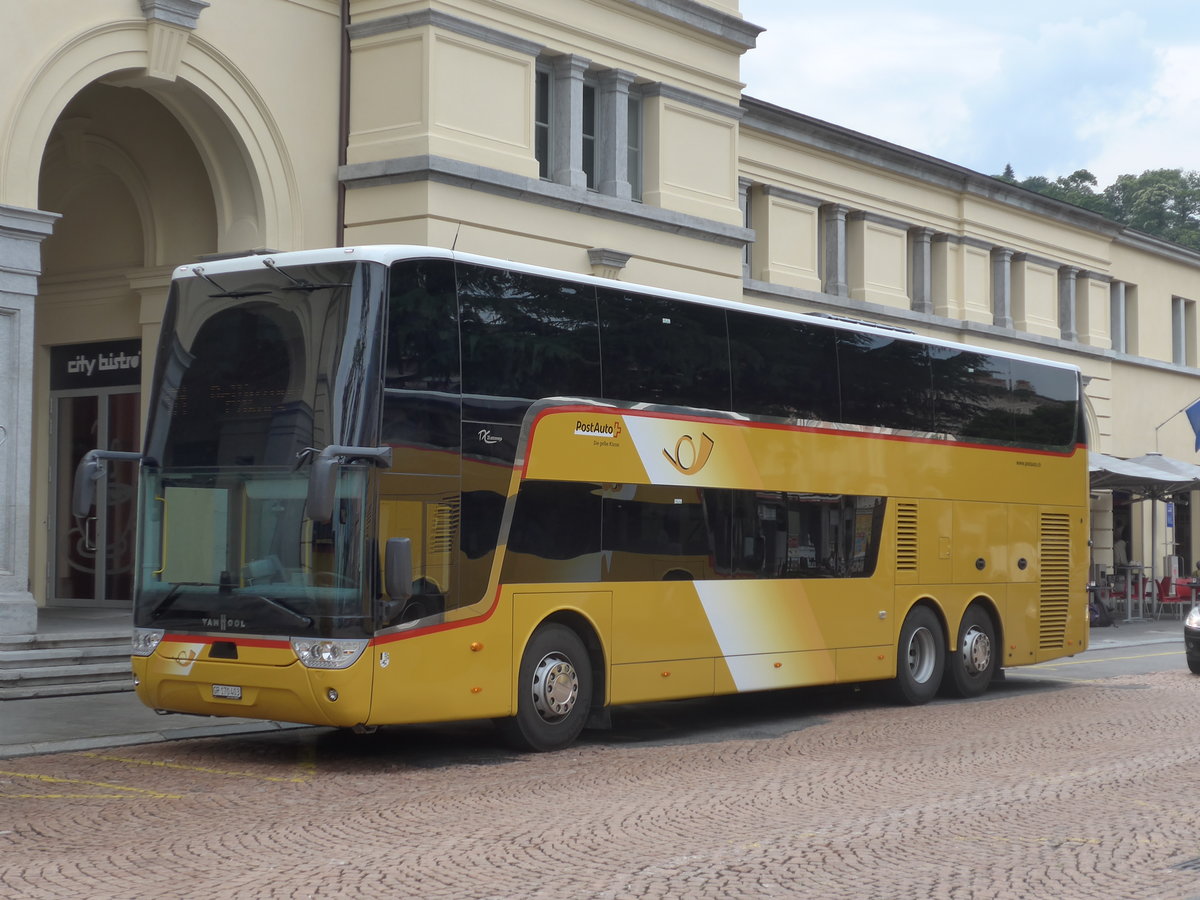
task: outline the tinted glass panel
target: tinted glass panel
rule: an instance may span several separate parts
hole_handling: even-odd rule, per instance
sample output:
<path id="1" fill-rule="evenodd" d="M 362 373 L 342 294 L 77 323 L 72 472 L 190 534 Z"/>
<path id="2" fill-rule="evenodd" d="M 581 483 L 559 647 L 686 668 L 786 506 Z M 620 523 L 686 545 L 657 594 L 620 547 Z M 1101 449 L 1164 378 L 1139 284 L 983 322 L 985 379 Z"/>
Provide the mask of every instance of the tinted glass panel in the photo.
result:
<path id="1" fill-rule="evenodd" d="M 599 485 L 579 483 L 544 482 L 524 482 L 516 500 L 504 564 L 503 581 L 507 583 L 588 582 L 601 580 L 601 501 Z"/>
<path id="2" fill-rule="evenodd" d="M 604 399 L 725 410 L 730 409 L 730 383 L 725 313 L 722 309 L 671 300 L 599 289 L 597 293 L 599 301 L 604 372 Z"/>
<path id="3" fill-rule="evenodd" d="M 872 497 L 683 488 L 675 486 L 617 485 L 565 482 L 525 482 L 518 493 L 502 576 L 505 582 L 543 583 L 612 581 L 709 580 L 719 578 L 823 578 L 866 577 L 875 573 L 885 508 L 884 498 Z M 464 516 L 469 504 L 464 496 Z"/>
<path id="4" fill-rule="evenodd" d="M 464 395 L 464 418 L 482 421 L 519 422 L 530 402 L 549 396 L 596 397 L 601 393 L 595 302 L 591 287 L 485 267 L 462 266 L 458 267 Z"/>
<path id="5" fill-rule="evenodd" d="M 766 492 L 730 492 L 733 516 L 734 575 L 741 578 L 822 577 L 866 577 L 874 573 L 882 531 L 884 498 Z"/>
<path id="6" fill-rule="evenodd" d="M 360 445 L 377 443 L 379 416 L 379 357 L 383 294 L 382 267 L 344 264 L 289 268 L 286 275 L 265 270 L 224 275 L 219 285 L 194 278 L 175 283 L 164 327 L 164 342 L 156 362 L 155 383 L 162 386 L 160 401 L 151 410 L 147 443 L 149 454 L 167 466 L 291 466 L 302 448 L 336 443 Z"/>
<path id="7" fill-rule="evenodd" d="M 420 473 L 457 474 L 459 467 L 457 457 L 461 411 L 457 303 L 453 264 L 439 259 L 396 262 L 391 269 L 385 365 L 385 390 L 381 440 L 393 446 L 393 471 Z"/>
<path id="8" fill-rule="evenodd" d="M 947 433 L 961 440 L 984 440 L 1010 443 L 1016 440 L 1013 427 L 1013 407 L 1009 381 L 1009 359 L 991 357 L 975 351 L 935 346 L 928 348 L 933 372 L 935 430 Z"/>
<path id="9" fill-rule="evenodd" d="M 492 569 L 507 495 L 509 488 L 519 432 L 519 427 L 495 425 L 482 428 L 477 424 L 463 424 L 462 491 L 460 541 L 463 569 L 460 578 L 463 604 L 470 604 L 484 599 Z"/>
<path id="10" fill-rule="evenodd" d="M 847 423 L 924 432 L 931 430 L 932 416 L 931 377 L 929 361 L 924 345 L 915 342 L 880 336 L 846 331 L 839 334 L 838 353 L 843 421 Z"/>
<path id="11" fill-rule="evenodd" d="M 428 474 L 457 474 L 460 468 L 457 454 L 460 448 L 460 397 L 452 394 L 424 393 L 387 390 L 384 394 L 381 441 L 394 447 L 392 471 Z"/>
<path id="12" fill-rule="evenodd" d="M 712 577 L 710 566 L 710 537 L 700 491 L 676 486 L 619 485 L 607 487 L 603 493 L 603 545 L 609 566 L 606 579 L 616 581 L 692 580 Z"/>
<path id="13" fill-rule="evenodd" d="M 441 260 L 403 261 L 392 266 L 391 275 L 385 369 L 386 388 L 459 393 L 460 375 L 457 307 L 453 263 Z"/>
<path id="14" fill-rule="evenodd" d="M 731 311 L 728 315 L 733 373 L 734 409 L 745 414 L 776 417 L 792 420 L 840 421 L 835 343 L 835 330 L 824 327 Z"/>
<path id="15" fill-rule="evenodd" d="M 1077 393 L 1077 375 L 1072 371 L 1045 367 L 1019 360 L 1012 360 L 1011 365 L 1015 430 L 1021 443 L 1063 448 L 1074 445 Z"/>

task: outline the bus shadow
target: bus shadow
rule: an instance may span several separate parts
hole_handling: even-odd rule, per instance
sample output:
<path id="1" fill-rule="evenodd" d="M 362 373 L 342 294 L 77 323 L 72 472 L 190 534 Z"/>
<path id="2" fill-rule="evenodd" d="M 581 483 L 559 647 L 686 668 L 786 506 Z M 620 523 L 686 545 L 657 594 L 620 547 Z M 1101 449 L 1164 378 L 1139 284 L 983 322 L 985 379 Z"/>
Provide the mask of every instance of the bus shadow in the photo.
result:
<path id="1" fill-rule="evenodd" d="M 672 746 L 775 739 L 828 723 L 834 715 L 851 711 L 896 707 L 881 683 L 803 688 L 622 706 L 611 709 L 611 728 L 585 730 L 574 746 L 578 748 L 614 746 Z M 322 769 L 344 772 L 506 765 L 537 756 L 509 749 L 488 720 L 382 727 L 370 734 L 357 734 L 345 729 L 310 728 L 223 738 L 220 750 L 229 763 L 271 756 L 315 759 Z M 934 703 L 980 703 L 1019 695 L 1066 690 L 1079 686 L 1060 680 L 1023 675 L 996 681 L 984 695 L 970 700 L 935 699 Z"/>

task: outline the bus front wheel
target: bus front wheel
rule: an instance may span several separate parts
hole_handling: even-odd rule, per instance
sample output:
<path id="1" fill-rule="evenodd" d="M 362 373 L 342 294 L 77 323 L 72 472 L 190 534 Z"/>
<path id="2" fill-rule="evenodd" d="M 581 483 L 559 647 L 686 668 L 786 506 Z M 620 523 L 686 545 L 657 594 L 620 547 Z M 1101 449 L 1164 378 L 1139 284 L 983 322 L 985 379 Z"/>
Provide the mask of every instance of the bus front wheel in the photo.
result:
<path id="1" fill-rule="evenodd" d="M 916 606 L 908 613 L 901 629 L 898 644 L 897 675 L 891 685 L 893 694 L 898 701 L 912 705 L 928 703 L 935 696 L 941 683 L 945 662 L 945 641 L 939 620 L 931 610 L 923 606 Z"/>
<path id="2" fill-rule="evenodd" d="M 551 623 L 538 627 L 525 648 L 518 673 L 518 699 L 516 715 L 496 722 L 505 741 L 517 749 L 540 752 L 558 750 L 570 745 L 583 729 L 591 707 L 592 679 L 590 660 L 584 644 L 575 632 L 562 624 Z"/>
<path id="3" fill-rule="evenodd" d="M 976 604 L 967 610 L 960 626 L 956 652 L 950 655 L 946 664 L 942 685 L 942 694 L 963 698 L 977 697 L 985 692 L 993 679 L 997 665 L 997 643 L 994 625 L 988 613 Z"/>

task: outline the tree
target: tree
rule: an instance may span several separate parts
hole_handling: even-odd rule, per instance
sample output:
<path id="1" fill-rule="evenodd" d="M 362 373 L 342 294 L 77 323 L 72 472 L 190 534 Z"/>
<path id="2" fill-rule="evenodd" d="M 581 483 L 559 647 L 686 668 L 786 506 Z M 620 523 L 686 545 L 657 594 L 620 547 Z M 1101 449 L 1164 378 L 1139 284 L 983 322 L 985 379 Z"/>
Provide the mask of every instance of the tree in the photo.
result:
<path id="1" fill-rule="evenodd" d="M 1193 249 L 1200 250 L 1200 172 L 1171 169 L 1146 170 L 1140 175 L 1122 174 L 1109 186 L 1098 192 L 1096 177 L 1085 168 L 1053 180 L 1042 176 L 1032 176 L 1018 181 L 1011 165 L 1007 165 L 998 179 L 1105 216 L 1121 224 Z"/>
<path id="2" fill-rule="evenodd" d="M 1121 175 L 1105 191 L 1114 219 L 1133 228 L 1174 242 L 1193 249 L 1200 249 L 1200 172 L 1185 172 L 1179 169 L 1146 170 L 1140 175 Z"/>

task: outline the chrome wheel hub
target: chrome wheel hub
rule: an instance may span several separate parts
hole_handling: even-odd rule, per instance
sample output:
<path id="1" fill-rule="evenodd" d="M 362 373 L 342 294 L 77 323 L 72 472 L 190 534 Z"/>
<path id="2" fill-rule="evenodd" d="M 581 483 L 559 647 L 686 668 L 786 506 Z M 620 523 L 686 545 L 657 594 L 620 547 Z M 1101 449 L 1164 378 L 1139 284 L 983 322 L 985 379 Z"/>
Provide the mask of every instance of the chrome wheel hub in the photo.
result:
<path id="1" fill-rule="evenodd" d="M 534 669 L 532 687 L 534 708 L 542 719 L 547 722 L 555 722 L 567 716 L 575 706 L 579 692 L 579 680 L 577 672 L 570 660 L 560 653 L 553 652 L 544 656 Z"/>
<path id="2" fill-rule="evenodd" d="M 964 668 L 970 674 L 975 675 L 986 671 L 991 663 L 993 650 L 990 637 L 976 626 L 972 626 L 963 636 L 961 650 Z"/>
<path id="3" fill-rule="evenodd" d="M 935 637 L 927 628 L 918 628 L 913 632 L 908 643 L 907 656 L 909 671 L 914 682 L 918 684 L 924 684 L 931 679 L 935 667 L 936 653 Z"/>

